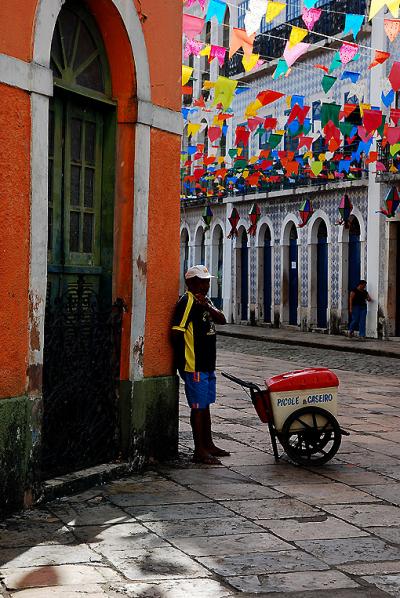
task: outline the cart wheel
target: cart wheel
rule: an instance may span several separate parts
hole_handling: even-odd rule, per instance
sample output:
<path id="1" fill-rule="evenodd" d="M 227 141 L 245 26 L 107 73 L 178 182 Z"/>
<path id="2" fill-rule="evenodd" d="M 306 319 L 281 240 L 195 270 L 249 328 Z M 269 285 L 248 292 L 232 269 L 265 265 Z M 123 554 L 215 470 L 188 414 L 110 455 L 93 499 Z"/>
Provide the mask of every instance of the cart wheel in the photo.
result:
<path id="1" fill-rule="evenodd" d="M 288 456 L 295 462 L 302 465 L 320 465 L 330 460 L 336 453 L 340 447 L 341 439 L 341 431 L 338 423 L 335 417 L 329 412 L 323 409 L 312 406 L 307 406 L 294 412 L 285 420 L 281 434 L 281 442 Z"/>

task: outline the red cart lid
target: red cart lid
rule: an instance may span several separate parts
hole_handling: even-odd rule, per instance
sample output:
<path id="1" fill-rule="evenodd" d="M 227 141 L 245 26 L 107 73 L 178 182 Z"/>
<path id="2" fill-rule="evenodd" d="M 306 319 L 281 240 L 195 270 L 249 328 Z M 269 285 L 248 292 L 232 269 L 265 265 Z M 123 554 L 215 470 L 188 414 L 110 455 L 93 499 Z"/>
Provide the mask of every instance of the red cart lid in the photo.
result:
<path id="1" fill-rule="evenodd" d="M 321 388 L 333 387 L 339 385 L 338 377 L 332 371 L 327 368 L 308 368 L 301 370 L 297 370 L 277 375 L 265 380 L 265 383 L 270 392 L 276 392 L 297 390 Z"/>

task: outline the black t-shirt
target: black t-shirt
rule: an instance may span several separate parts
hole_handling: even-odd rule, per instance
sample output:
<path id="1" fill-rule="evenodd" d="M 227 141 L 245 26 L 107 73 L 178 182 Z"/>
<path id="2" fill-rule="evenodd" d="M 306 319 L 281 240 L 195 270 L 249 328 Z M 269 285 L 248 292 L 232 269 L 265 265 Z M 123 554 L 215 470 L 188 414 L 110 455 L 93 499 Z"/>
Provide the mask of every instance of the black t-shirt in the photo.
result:
<path id="1" fill-rule="evenodd" d="M 355 294 L 352 301 L 352 305 L 354 306 L 356 305 L 363 308 L 367 308 L 367 300 L 368 294 L 366 290 L 361 290 L 356 287 L 353 291 Z"/>
<path id="2" fill-rule="evenodd" d="M 189 372 L 210 372 L 215 370 L 216 364 L 216 333 L 214 323 L 208 310 L 197 301 L 192 293 L 188 290 L 179 300 L 175 308 L 172 325 L 172 329 L 182 333 L 174 336 L 174 344 L 176 365 L 178 370 Z"/>

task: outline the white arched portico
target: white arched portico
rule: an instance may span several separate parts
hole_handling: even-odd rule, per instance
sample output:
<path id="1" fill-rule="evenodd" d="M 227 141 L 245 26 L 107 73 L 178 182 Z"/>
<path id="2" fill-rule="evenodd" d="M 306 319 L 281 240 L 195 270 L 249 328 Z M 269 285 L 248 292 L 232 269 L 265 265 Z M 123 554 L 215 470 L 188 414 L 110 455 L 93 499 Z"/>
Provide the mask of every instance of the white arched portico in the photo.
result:
<path id="1" fill-rule="evenodd" d="M 280 240 L 281 252 L 281 291 L 280 320 L 283 325 L 291 324 L 297 326 L 299 319 L 298 313 L 299 307 L 299 267 L 298 250 L 299 240 L 297 230 L 297 225 L 298 219 L 294 213 L 289 213 L 285 218 L 282 224 Z"/>
<path id="2" fill-rule="evenodd" d="M 259 222 L 258 227 L 258 233 L 256 239 L 256 258 L 257 262 L 256 297 L 256 311 L 255 318 L 261 322 L 273 323 L 274 319 L 274 280 L 275 240 L 274 230 L 272 221 L 268 216 L 264 216 Z"/>
<path id="3" fill-rule="evenodd" d="M 218 308 L 222 310 L 223 295 L 222 291 L 223 287 L 224 265 L 224 224 L 219 218 L 214 224 L 210 232 L 211 246 L 210 271 L 214 277 L 211 280 L 211 287 L 210 292 L 211 298 Z"/>
<path id="4" fill-rule="evenodd" d="M 143 343 L 146 312 L 146 293 L 147 279 L 141 265 L 147 261 L 148 231 L 148 205 L 150 170 L 150 130 L 152 126 L 163 130 L 180 134 L 182 129 L 180 113 L 153 105 L 151 101 L 151 87 L 148 55 L 142 27 L 134 3 L 123 0 L 109 0 L 110 6 L 118 12 L 131 46 L 135 69 L 137 112 L 135 132 L 134 199 L 135 212 L 133 236 L 134 241 L 132 258 L 133 268 L 132 278 L 135 282 L 133 289 L 134 316 L 131 321 L 131 353 L 139 341 Z M 51 47 L 54 30 L 64 0 L 38 0 L 33 41 L 33 65 L 43 73 L 48 73 L 49 86 L 48 93 L 31 93 L 32 128 L 31 143 L 32 185 L 31 208 L 31 244 L 30 289 L 31 303 L 33 307 L 31 325 L 39 336 L 39 348 L 30 350 L 30 364 L 34 365 L 43 363 L 44 324 L 47 272 L 47 222 L 48 200 L 47 180 L 48 170 L 48 129 L 49 97 L 53 95 L 52 74 L 49 68 Z M 143 377 L 142 365 L 132 352 L 130 378 L 138 380 Z"/>
<path id="5" fill-rule="evenodd" d="M 331 274 L 332 270 L 330 260 L 330 250 L 332 233 L 328 215 L 324 210 L 316 210 L 310 218 L 307 228 L 308 275 L 308 297 L 307 318 L 308 328 L 313 328 L 318 327 L 325 328 L 329 326 L 329 320 L 328 315 L 330 311 L 331 301 Z"/>
<path id="6" fill-rule="evenodd" d="M 242 321 L 247 321 L 249 317 L 250 286 L 249 273 L 249 250 L 250 242 L 244 225 L 238 227 L 238 234 L 235 241 L 234 258 L 234 271 L 235 275 L 234 288 L 235 289 L 233 315 L 235 323 L 239 323 Z"/>
<path id="7" fill-rule="evenodd" d="M 349 229 L 341 225 L 338 233 L 339 255 L 339 312 L 339 317 L 342 325 L 348 323 L 349 317 L 349 286 L 354 286 L 349 279 L 349 273 L 350 261 L 352 257 L 349 243 L 350 239 L 350 233 L 355 224 L 354 219 L 355 219 L 359 229 L 359 249 L 360 273 L 359 278 L 362 279 L 366 278 L 365 268 L 366 254 L 366 227 L 362 213 L 357 207 L 353 207 L 352 213 L 350 219 L 350 224 Z"/>

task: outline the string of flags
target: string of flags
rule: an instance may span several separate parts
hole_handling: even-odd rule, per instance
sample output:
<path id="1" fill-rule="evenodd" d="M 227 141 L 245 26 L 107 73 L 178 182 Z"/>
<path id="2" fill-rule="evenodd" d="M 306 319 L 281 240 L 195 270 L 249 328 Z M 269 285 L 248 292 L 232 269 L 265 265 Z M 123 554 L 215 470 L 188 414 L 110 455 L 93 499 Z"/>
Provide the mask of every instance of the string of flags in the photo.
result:
<path id="1" fill-rule="evenodd" d="M 320 104 L 320 127 L 316 127 L 305 96 L 284 94 L 273 89 L 258 90 L 256 97 L 245 108 L 242 122 L 233 127 L 233 146 L 225 150 L 225 155 L 219 155 L 233 117 L 232 103 L 238 94 L 251 91 L 251 85 L 244 86 L 236 80 L 220 74 L 215 81 L 203 81 L 203 90 L 210 92 L 208 100 L 202 95 L 181 109 L 187 126 L 188 145 L 182 152 L 181 174 L 184 195 L 223 196 L 231 190 L 244 193 L 246 189 L 267 190 L 283 181 L 295 184 L 305 178 L 328 180 L 359 178 L 373 164 L 376 171 L 400 172 L 400 110 L 393 105 L 400 87 L 400 62 L 394 60 L 389 67 L 387 79 L 382 82 L 381 105 L 372 105 L 364 100 L 366 90 L 361 71 L 357 66 L 360 56 L 369 52 L 371 57 L 366 70 L 375 68 L 393 58 L 393 53 L 359 44 L 357 38 L 363 26 L 377 16 L 385 6 L 392 13 L 383 17 L 383 28 L 388 39 L 392 44 L 400 33 L 399 0 L 372 0 L 368 14 L 345 14 L 343 34 L 351 37 L 341 41 L 329 64 L 313 64 L 312 68 L 321 70 L 321 88 L 327 99 Z M 199 38 L 206 22 L 215 21 L 223 26 L 227 5 L 226 0 L 183 0 L 185 8 L 199 4 L 203 17 L 183 14 L 184 56 L 205 56 L 210 63 L 216 59 L 221 67 L 240 50 L 245 71 L 250 72 L 263 64 L 266 57 L 252 51 L 263 17 L 266 23 L 272 23 L 286 7 L 286 3 L 269 0 L 250 0 L 244 19 L 244 28 L 231 28 L 229 47 L 203 43 Z M 317 0 L 305 0 L 301 13 L 302 26 L 291 24 L 282 56 L 277 61 L 271 80 L 289 76 L 299 58 L 307 53 L 312 45 L 307 36 L 317 26 L 323 12 L 329 12 L 326 6 L 316 7 Z M 352 101 L 339 104 L 333 101 L 330 93 L 337 80 L 349 81 L 352 86 Z M 182 93 L 192 94 L 193 67 L 182 65 Z M 352 208 L 350 199 L 345 195 L 341 198 L 339 223 L 348 226 Z M 305 200 L 300 208 L 300 227 L 306 226 L 313 212 L 311 200 Z M 395 188 L 387 206 L 379 211 L 390 218 L 399 207 L 398 193 Z M 249 234 L 254 234 L 260 217 L 259 206 L 255 203 L 249 216 L 250 221 Z M 254 155 L 250 155 L 251 140 L 255 135 L 263 139 L 262 149 Z M 233 238 L 237 232 L 238 214 L 233 213 L 229 237 Z M 212 123 L 195 122 L 203 112 L 212 114 Z M 205 223 L 212 218 L 211 208 L 202 215 Z M 270 104 L 276 116 L 266 116 Z M 375 148 L 375 141 L 379 141 L 380 151 Z M 204 136 L 208 138 L 208 152 Z"/>

